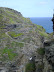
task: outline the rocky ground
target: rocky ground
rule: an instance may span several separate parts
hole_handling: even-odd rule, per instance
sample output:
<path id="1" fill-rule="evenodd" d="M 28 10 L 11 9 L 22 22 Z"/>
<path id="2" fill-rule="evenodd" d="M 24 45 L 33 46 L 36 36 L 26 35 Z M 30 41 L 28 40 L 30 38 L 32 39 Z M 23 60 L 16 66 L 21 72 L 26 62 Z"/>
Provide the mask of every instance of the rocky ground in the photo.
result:
<path id="1" fill-rule="evenodd" d="M 16 11 L 12 9 L 6 8 L 2 8 L 1 6 L 0 11 L 0 72 L 48 72 L 49 68 L 48 68 L 50 64 L 50 67 L 52 67 L 50 63 L 48 65 L 49 59 L 48 61 L 48 56 L 46 52 L 45 53 L 46 47 L 45 48 L 44 43 L 45 41 L 50 39 L 50 38 L 49 34 L 46 33 L 44 28 L 43 27 L 36 24 L 34 24 L 28 19 L 30 18 L 24 18 L 21 13 Z M 51 44 L 53 45 L 51 46 L 50 45 L 50 50 L 51 48 L 52 47 L 53 50 L 52 51 L 54 50 L 53 47 L 54 47 L 53 43 L 54 45 L 53 41 Z M 47 48 L 49 46 L 48 44 Z M 44 54 L 46 53 L 46 55 Z"/>

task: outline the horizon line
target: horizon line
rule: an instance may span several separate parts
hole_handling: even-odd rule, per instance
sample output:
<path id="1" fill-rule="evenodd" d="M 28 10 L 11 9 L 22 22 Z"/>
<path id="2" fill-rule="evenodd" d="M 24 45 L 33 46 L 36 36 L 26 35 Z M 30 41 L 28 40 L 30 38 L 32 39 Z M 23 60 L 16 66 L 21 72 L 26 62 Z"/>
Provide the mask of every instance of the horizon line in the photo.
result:
<path id="1" fill-rule="evenodd" d="M 25 17 L 28 18 L 32 18 L 30 17 Z M 34 18 L 35 18 L 35 17 L 34 16 Z"/>

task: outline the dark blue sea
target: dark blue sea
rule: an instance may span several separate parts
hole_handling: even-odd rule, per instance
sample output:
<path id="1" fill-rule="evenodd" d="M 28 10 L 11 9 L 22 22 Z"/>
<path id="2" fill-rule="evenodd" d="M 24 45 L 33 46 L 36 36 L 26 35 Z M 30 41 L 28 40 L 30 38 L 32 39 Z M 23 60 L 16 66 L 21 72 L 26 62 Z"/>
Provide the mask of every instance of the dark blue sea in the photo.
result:
<path id="1" fill-rule="evenodd" d="M 45 27 L 46 32 L 49 33 L 53 32 L 52 26 L 53 26 L 52 20 L 51 22 L 52 17 L 32 17 L 29 19 L 33 22 L 31 23 L 35 23 L 35 24 L 43 26 L 44 29 Z"/>

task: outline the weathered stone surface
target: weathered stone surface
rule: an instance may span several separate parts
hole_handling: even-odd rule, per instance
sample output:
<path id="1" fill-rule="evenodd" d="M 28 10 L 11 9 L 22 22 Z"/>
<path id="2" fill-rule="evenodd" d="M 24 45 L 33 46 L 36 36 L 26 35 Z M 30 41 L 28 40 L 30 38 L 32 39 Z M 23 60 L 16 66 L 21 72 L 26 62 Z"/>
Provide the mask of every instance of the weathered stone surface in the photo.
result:
<path id="1" fill-rule="evenodd" d="M 28 60 L 35 60 L 35 64 L 36 62 L 38 66 L 39 63 L 42 63 L 42 56 L 40 55 L 38 55 L 37 50 L 38 48 L 42 48 L 43 46 L 43 41 L 46 39 L 48 39 L 48 35 L 45 31 L 45 29 L 41 26 L 34 24 L 29 20 L 31 19 L 25 18 L 23 17 L 20 12 L 18 12 L 12 9 L 6 8 L 4 8 L 0 7 L 0 62 L 1 60 L 0 64 L 2 65 L 2 63 L 4 63 L 4 67 L 7 69 L 8 69 L 9 72 L 25 72 L 25 68 L 26 64 L 30 61 Z M 6 71 L 4 70 L 3 70 L 4 72 Z"/>
<path id="2" fill-rule="evenodd" d="M 53 39 L 49 41 L 47 41 L 44 43 L 45 47 L 45 55 L 48 62 L 52 67 L 52 70 L 54 70 L 54 39 Z"/>

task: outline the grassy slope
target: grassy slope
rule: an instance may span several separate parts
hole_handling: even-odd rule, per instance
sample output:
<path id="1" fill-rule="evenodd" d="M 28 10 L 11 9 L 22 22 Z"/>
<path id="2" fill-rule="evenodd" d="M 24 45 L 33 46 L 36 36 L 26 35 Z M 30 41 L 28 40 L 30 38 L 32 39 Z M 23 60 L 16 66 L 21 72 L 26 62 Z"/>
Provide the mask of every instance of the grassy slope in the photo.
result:
<path id="1" fill-rule="evenodd" d="M 11 24 L 24 23 L 31 23 L 31 22 L 28 18 L 24 18 L 21 13 L 9 8 L 4 8 L 0 7 L 0 23 L 3 24 Z"/>
<path id="2" fill-rule="evenodd" d="M 19 53 L 22 47 L 23 48 L 24 47 L 24 43 L 21 42 L 24 41 L 23 42 L 27 41 L 25 42 L 30 41 L 32 40 L 35 44 L 36 43 L 35 39 L 40 39 L 38 38 L 40 37 L 36 38 L 36 34 L 38 36 L 48 37 L 48 34 L 45 33 L 45 29 L 41 26 L 34 24 L 32 24 L 30 20 L 28 18 L 24 18 L 21 14 L 21 13 L 16 11 L 12 9 L 6 8 L 0 8 L 0 60 L 4 61 L 8 60 L 12 60 L 17 56 L 18 56 Z M 2 29 L 6 26 L 3 24 L 17 24 L 20 23 L 22 24 L 22 27 L 14 29 L 8 32 L 8 33 L 10 36 L 10 37 L 7 35 L 6 34 L 4 29 Z M 18 37 L 16 38 L 20 37 L 20 39 L 24 38 L 24 40 L 20 40 L 22 41 L 20 42 L 15 42 L 17 41 L 11 40 L 15 37 Z M 27 31 L 28 28 L 28 33 L 26 35 L 26 32 L 23 31 L 26 31 Z M 39 43 L 37 40 L 37 45 Z M 23 32 L 22 33 L 21 30 L 22 29 Z M 19 32 L 19 33 L 16 32 L 20 31 Z M 12 38 L 12 39 L 10 38 L 11 36 Z M 23 37 L 25 36 L 25 38 Z M 34 41 L 33 39 L 34 37 Z"/>

